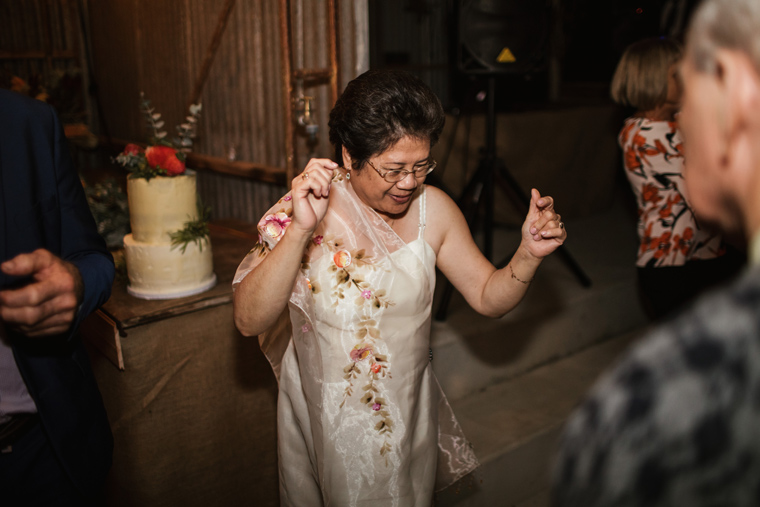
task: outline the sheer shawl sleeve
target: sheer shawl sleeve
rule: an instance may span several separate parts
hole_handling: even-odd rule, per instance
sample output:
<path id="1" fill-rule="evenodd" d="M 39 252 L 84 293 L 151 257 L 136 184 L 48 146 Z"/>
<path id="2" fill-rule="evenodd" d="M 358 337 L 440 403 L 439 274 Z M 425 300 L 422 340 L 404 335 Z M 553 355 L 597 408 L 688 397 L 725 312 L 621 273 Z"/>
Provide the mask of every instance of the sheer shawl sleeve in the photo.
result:
<path id="1" fill-rule="evenodd" d="M 291 220 L 292 212 L 291 196 L 289 192 L 269 209 L 258 223 L 257 228 L 259 235 L 258 241 L 246 255 L 236 270 L 232 285 L 233 293 L 246 276 L 263 261 L 266 256 L 275 246 L 284 233 Z M 279 383 L 282 360 L 289 344 L 291 333 L 291 327 L 288 308 L 286 306 L 272 327 L 258 336 L 260 347 L 272 366 L 274 373 Z"/>

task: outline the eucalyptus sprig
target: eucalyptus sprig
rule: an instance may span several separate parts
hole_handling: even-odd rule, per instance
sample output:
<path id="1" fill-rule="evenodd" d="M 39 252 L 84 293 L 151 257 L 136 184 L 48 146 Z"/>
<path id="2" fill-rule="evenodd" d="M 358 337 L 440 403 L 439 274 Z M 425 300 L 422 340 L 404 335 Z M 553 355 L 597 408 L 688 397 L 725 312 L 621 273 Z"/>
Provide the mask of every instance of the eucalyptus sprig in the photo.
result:
<path id="1" fill-rule="evenodd" d="M 171 144 L 165 139 L 167 135 L 166 131 L 161 130 L 165 124 L 164 120 L 161 119 L 161 114 L 155 112 L 155 108 L 151 107 L 151 102 L 145 96 L 142 91 L 140 94 L 140 108 L 146 120 L 147 126 L 152 135 L 150 136 L 151 144 L 156 145 L 161 144 L 171 146 Z"/>
<path id="2" fill-rule="evenodd" d="M 122 190 L 116 179 L 110 177 L 94 184 L 87 182 L 82 178 L 85 194 L 89 207 L 97 226 L 98 232 L 105 240 L 108 247 L 116 247 L 120 245 L 124 236 L 128 232 L 130 223 L 129 219 L 128 200 L 126 193 Z"/>
<path id="3" fill-rule="evenodd" d="M 111 160 L 125 167 L 130 174 L 128 178 L 142 178 L 149 180 L 157 176 L 177 176 L 185 173 L 187 154 L 191 151 L 202 106 L 198 104 L 189 105 L 189 113 L 184 122 L 176 127 L 179 136 L 170 140 L 167 136 L 167 132 L 163 129 L 165 123 L 160 113 L 157 113 L 142 91 L 140 97 L 140 109 L 145 119 L 148 131 L 151 133 L 149 146 L 145 148 L 133 143 L 127 144 L 123 152 Z"/>
<path id="4" fill-rule="evenodd" d="M 210 218 L 211 211 L 210 207 L 205 207 L 200 203 L 198 203 L 198 218 L 185 222 L 183 229 L 170 233 L 170 237 L 172 241 L 172 251 L 179 246 L 183 255 L 189 243 L 193 242 L 197 244 L 200 251 L 202 251 L 204 242 L 208 246 L 210 233 L 208 226 L 208 222 Z"/>
<path id="5" fill-rule="evenodd" d="M 176 127 L 179 137 L 173 139 L 174 146 L 183 153 L 186 153 L 191 151 L 193 143 L 192 139 L 196 137 L 196 130 L 202 107 L 201 103 L 189 105 L 190 116 L 186 116 L 186 121 Z"/>

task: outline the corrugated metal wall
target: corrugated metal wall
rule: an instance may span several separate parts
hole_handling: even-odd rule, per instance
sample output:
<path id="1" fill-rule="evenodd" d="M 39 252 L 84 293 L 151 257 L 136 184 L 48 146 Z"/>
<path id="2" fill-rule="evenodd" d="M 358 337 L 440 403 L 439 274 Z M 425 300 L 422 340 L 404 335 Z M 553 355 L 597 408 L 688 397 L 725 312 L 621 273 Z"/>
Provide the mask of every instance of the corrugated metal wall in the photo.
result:
<path id="1" fill-rule="evenodd" d="M 80 39 L 78 3 L 74 0 L 0 0 L 0 87 L 10 87 L 12 77 L 22 78 L 30 87 L 30 95 L 43 88 L 53 96 L 51 101 L 56 101 L 63 120 L 67 122 L 88 122 L 88 110 L 87 99 L 82 83 L 86 78 L 86 68 L 80 65 L 82 45 Z"/>
<path id="2" fill-rule="evenodd" d="M 147 136 L 139 105 L 141 91 L 162 115 L 170 132 L 182 121 L 227 0 L 0 0 L 0 60 L 3 78 L 8 82 L 11 75 L 32 76 L 49 83 L 63 71 L 83 73 L 86 80 L 89 57 L 93 70 L 94 96 L 83 93 L 87 115 L 79 120 L 89 123 L 96 134 L 118 140 L 144 142 Z M 280 28 L 280 0 L 236 0 L 232 8 L 201 95 L 203 111 L 193 152 L 286 169 L 286 108 Z M 204 202 L 212 207 L 214 218 L 235 218 L 254 222 L 286 189 L 285 185 L 275 185 L 203 170 L 199 174 L 199 191 Z M 329 68 L 327 0 L 288 0 L 292 70 Z M 367 0 L 335 0 L 338 20 L 338 89 L 369 67 Z M 332 105 L 328 80 L 295 84 L 295 93 L 314 96 L 314 118 L 318 125 L 317 143 L 309 143 L 303 127 L 296 127 L 295 166 L 297 173 L 311 156 L 332 157 L 332 149 L 327 138 L 327 118 Z M 81 41 L 83 34 L 89 38 L 89 46 Z"/>
<path id="3" fill-rule="evenodd" d="M 146 136 L 138 106 L 139 94 L 142 90 L 171 128 L 184 117 L 190 94 L 201 68 L 226 0 L 184 0 L 180 1 L 124 0 L 92 1 L 88 4 L 94 68 L 102 106 L 104 127 L 113 139 L 144 140 Z M 238 0 L 233 8 L 202 94 L 203 111 L 194 152 L 285 168 L 285 101 L 283 97 L 282 53 L 280 41 L 279 2 L 271 0 Z M 199 189 L 204 202 L 212 206 L 214 218 L 237 218 L 254 222 L 286 189 L 282 187 L 204 171 L 199 175 Z M 293 68 L 328 67 L 326 0 L 295 0 L 290 2 L 292 59 Z M 353 32 L 366 29 L 352 22 L 357 16 L 366 15 L 365 0 L 338 1 L 340 16 L 340 73 L 342 84 L 357 74 L 366 58 L 366 44 L 357 47 L 355 40 L 366 40 L 366 35 Z M 315 112 L 319 127 L 318 144 L 312 148 L 307 145 L 305 134 L 296 141 L 296 166 L 299 171 L 309 155 L 330 156 L 332 151 L 327 140 L 327 116 L 330 108 L 328 83 L 304 89 L 304 93 L 315 96 Z"/>

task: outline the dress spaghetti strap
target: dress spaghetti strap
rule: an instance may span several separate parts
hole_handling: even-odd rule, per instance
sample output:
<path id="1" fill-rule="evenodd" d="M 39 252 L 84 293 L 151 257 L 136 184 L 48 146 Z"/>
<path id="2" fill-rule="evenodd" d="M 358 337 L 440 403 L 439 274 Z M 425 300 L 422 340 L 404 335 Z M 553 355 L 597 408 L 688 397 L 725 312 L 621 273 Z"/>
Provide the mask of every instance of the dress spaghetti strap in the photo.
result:
<path id="1" fill-rule="evenodd" d="M 420 198 L 419 221 L 418 228 L 419 226 L 418 240 L 423 238 L 426 225 L 426 185 L 422 186 Z"/>

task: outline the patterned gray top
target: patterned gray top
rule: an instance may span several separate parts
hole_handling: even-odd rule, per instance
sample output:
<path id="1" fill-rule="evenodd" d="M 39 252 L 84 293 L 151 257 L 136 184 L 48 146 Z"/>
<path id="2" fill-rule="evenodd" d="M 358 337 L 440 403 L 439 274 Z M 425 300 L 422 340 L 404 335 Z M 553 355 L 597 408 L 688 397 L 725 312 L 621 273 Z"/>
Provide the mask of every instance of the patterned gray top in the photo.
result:
<path id="1" fill-rule="evenodd" d="M 748 270 L 732 285 L 702 298 L 690 309 L 660 326 L 631 348 L 617 364 L 601 378 L 568 420 L 562 436 L 553 471 L 552 499 L 555 506 L 664 506 L 715 507 L 760 505 L 760 266 Z"/>

